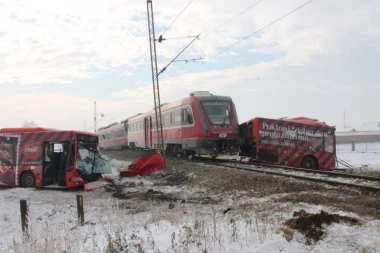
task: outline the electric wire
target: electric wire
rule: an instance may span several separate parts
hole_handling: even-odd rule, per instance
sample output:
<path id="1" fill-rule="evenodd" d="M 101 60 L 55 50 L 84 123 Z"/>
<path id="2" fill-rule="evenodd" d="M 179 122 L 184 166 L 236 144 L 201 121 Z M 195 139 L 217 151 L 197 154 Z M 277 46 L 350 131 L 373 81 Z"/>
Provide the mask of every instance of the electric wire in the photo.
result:
<path id="1" fill-rule="evenodd" d="M 187 4 L 180 12 L 173 20 L 168 26 L 166 30 L 162 33 L 162 35 L 166 33 L 176 21 L 183 13 L 194 0 L 190 0 Z"/>
<path id="2" fill-rule="evenodd" d="M 189 6 L 194 0 L 190 0 L 180 12 L 173 20 L 168 26 L 166 30 L 165 30 L 163 34 L 167 32 L 170 28 L 183 13 Z M 99 100 L 103 98 L 111 92 L 119 83 L 126 75 L 123 75 L 105 92 L 103 92 L 101 96 L 94 100 Z M 138 58 L 137 63 L 139 63 L 142 59 L 142 58 L 146 56 L 146 55 L 149 50 L 148 50 Z M 188 37 L 172 38 L 170 39 L 173 39 L 190 38 L 196 36 L 186 36 Z M 136 63 L 135 65 L 130 67 L 127 71 L 128 72 L 130 72 L 133 68 L 133 67 L 137 65 Z"/>
<path id="3" fill-rule="evenodd" d="M 253 32 L 239 40 L 223 50 L 222 50 L 216 54 L 216 56 L 220 55 L 220 54 L 229 50 L 239 44 L 243 41 L 260 32 L 278 22 L 288 16 L 299 10 L 309 4 L 315 0 L 311 0 L 301 5 L 289 12 L 280 17 L 264 26 L 261 28 Z"/>
<path id="4" fill-rule="evenodd" d="M 229 19 L 220 25 L 209 32 L 205 33 L 204 36 L 205 36 L 210 33 L 212 33 L 218 30 L 222 27 L 230 22 L 236 18 L 240 15 L 246 12 L 254 7 L 264 0 L 260 0 L 258 1 L 257 1 L 242 11 L 241 11 L 234 16 Z"/>
<path id="5" fill-rule="evenodd" d="M 223 53 L 231 49 L 243 41 L 256 34 L 262 31 L 276 23 L 288 16 L 299 10 L 309 4 L 315 0 L 311 0 L 299 6 L 294 9 L 271 22 L 258 29 L 246 36 L 222 50 L 218 52 L 213 56 L 218 56 Z M 179 77 L 174 80 L 176 80 L 181 78 L 185 75 L 189 73 L 198 68 L 204 64 L 204 62 L 203 62 L 191 68 Z M 213 30 L 215 31 L 221 27 L 222 25 L 217 28 Z M 238 16 L 236 15 L 233 17 L 235 18 Z M 229 22 L 225 22 L 224 24 L 228 23 Z M 246 8 L 249 9 L 250 7 Z"/>
<path id="6" fill-rule="evenodd" d="M 107 91 L 102 93 L 103 94 L 96 99 L 94 100 L 99 100 L 103 98 L 113 90 L 116 86 L 126 75 L 122 75 Z M 143 54 L 138 58 L 137 63 L 130 67 L 129 68 L 126 72 L 130 72 L 136 65 L 138 65 L 143 58 L 144 57 L 145 57 L 148 51 L 148 50 L 143 53 L 145 54 Z"/>
<path id="7" fill-rule="evenodd" d="M 220 51 L 213 56 L 218 56 L 223 53 L 231 49 L 245 40 L 258 33 L 264 30 L 278 22 L 297 11 L 309 4 L 315 0 L 310 0 L 278 18 L 262 27 L 258 29 L 234 43 Z M 240 15 L 246 12 L 254 7 L 260 3 L 265 0 L 259 0 L 254 3 L 226 21 L 214 29 L 210 32 L 203 34 L 203 36 L 216 31 L 233 20 Z M 174 23 L 183 13 L 194 0 L 190 0 L 184 8 L 169 25 L 167 29 L 165 30 L 163 34 L 167 32 Z M 177 78 L 175 79 L 179 79 L 188 73 L 192 72 L 195 69 L 205 64 L 202 62 L 187 71 Z M 112 90 L 125 76 L 124 74 L 105 94 L 99 98 L 102 98 Z M 147 54 L 145 53 L 139 58 L 138 62 L 140 62 L 142 58 Z M 202 35 L 200 34 L 196 37 L 198 38 Z M 131 66 L 130 70 L 133 68 Z"/>

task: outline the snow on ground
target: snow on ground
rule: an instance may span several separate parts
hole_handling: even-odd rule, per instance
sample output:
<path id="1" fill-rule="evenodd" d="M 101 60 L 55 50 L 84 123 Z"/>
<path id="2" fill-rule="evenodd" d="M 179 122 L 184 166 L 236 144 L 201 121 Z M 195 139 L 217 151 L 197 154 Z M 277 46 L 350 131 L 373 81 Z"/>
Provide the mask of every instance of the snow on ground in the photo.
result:
<path id="1" fill-rule="evenodd" d="M 240 199 L 238 204 L 234 199 L 226 199 L 224 205 L 210 205 L 178 203 L 171 209 L 153 202 L 147 208 L 151 212 L 130 209 L 104 189 L 88 192 L 80 191 L 45 190 L 16 188 L 0 188 L 0 228 L 2 232 L 0 239 L 0 252 L 121 252 L 122 248 L 128 247 L 128 252 L 294 252 L 380 252 L 380 220 L 367 220 L 352 213 L 347 213 L 327 207 L 300 203 L 271 203 L 271 197 Z M 362 225 L 353 225 L 342 223 L 332 224 L 326 228 L 326 236 L 318 242 L 307 245 L 304 236 L 296 232 L 292 240 L 287 241 L 282 230 L 283 222 L 292 217 L 293 212 L 302 209 L 314 214 L 323 211 L 360 218 Z M 370 168 L 380 168 L 380 151 L 373 148 L 366 152 L 357 149 L 354 153 L 349 147 L 338 146 L 338 157 L 356 166 L 366 164 Z M 24 237 L 21 230 L 20 200 L 27 200 L 29 213 L 29 238 Z M 251 205 L 256 207 L 267 206 L 259 212 L 223 213 L 224 207 L 233 205 Z M 85 222 L 84 226 L 78 226 L 76 202 L 76 195 L 84 195 Z M 111 160 L 116 175 L 119 169 L 126 168 L 129 162 Z M 123 180 L 150 185 L 149 179 L 142 178 L 123 179 Z M 185 195 L 189 189 L 176 186 L 171 188 L 166 186 L 164 191 L 183 191 Z"/>
<path id="2" fill-rule="evenodd" d="M 375 169 L 380 170 L 380 142 L 375 142 L 373 143 L 356 143 L 354 152 L 352 149 L 352 144 L 341 144 L 336 146 L 337 153 L 337 157 L 347 162 L 352 165 L 357 167 L 361 167 L 365 166 L 369 169 Z"/>

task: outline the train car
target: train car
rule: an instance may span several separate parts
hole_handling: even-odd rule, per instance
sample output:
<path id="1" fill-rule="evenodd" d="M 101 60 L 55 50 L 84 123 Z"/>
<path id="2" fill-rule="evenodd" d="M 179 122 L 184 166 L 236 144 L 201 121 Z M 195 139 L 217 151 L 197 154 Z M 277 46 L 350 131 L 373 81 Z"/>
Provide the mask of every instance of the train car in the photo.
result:
<path id="1" fill-rule="evenodd" d="M 206 91 L 191 92 L 189 96 L 175 102 L 166 104 L 161 106 L 163 134 L 166 152 L 180 156 L 184 155 L 191 156 L 195 155 L 212 157 L 237 155 L 239 150 L 239 125 L 235 105 L 230 97 L 213 95 Z M 154 109 L 152 111 L 134 116 L 129 119 L 128 141 L 131 148 L 144 148 L 153 149 L 157 148 L 157 135 Z"/>
<path id="2" fill-rule="evenodd" d="M 254 161 L 293 167 L 301 167 L 310 169 L 329 170 L 334 170 L 336 157 L 335 128 L 317 120 L 304 117 L 289 119 L 285 118 L 281 119 L 271 119 L 258 117 L 248 121 L 240 125 L 240 132 L 244 142 L 241 147 L 241 155 L 249 157 Z"/>
<path id="3" fill-rule="evenodd" d="M 124 120 L 123 122 L 110 124 L 109 126 L 103 127 L 98 129 L 97 133 L 99 136 L 99 149 L 102 150 L 120 150 L 127 149 L 128 147 L 128 120 Z"/>

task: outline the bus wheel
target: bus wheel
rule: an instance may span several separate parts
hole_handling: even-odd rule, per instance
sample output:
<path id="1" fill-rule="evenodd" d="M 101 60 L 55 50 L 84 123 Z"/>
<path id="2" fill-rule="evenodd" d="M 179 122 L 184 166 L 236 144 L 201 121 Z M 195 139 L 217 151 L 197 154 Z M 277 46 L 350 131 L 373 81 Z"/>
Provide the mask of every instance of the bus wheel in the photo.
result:
<path id="1" fill-rule="evenodd" d="M 26 172 L 22 174 L 20 182 L 21 182 L 21 186 L 24 187 L 28 188 L 35 187 L 35 178 L 32 172 Z"/>
<path id="2" fill-rule="evenodd" d="M 307 156 L 303 159 L 302 164 L 302 168 L 311 169 L 317 169 L 317 161 L 311 156 Z"/>

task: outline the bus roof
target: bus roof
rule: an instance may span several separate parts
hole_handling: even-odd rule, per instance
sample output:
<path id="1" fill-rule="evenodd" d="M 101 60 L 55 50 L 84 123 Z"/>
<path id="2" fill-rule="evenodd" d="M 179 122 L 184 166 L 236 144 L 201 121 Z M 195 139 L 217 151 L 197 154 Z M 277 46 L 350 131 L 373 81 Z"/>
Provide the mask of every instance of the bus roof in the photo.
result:
<path id="1" fill-rule="evenodd" d="M 316 119 L 314 119 L 306 117 L 302 117 L 290 118 L 284 117 L 276 119 L 271 118 L 259 117 L 255 117 L 248 121 L 253 121 L 256 119 L 267 119 L 274 120 L 291 122 L 296 123 L 300 123 L 304 124 L 321 126 L 328 127 L 335 127 L 329 125 L 324 122 L 319 121 Z"/>
<path id="2" fill-rule="evenodd" d="M 73 130 L 65 130 L 49 128 L 35 127 L 27 127 L 25 128 L 4 128 L 0 129 L 0 133 L 7 134 L 27 133 L 44 132 L 68 132 L 84 134 L 96 136 L 99 134 L 89 132 Z"/>
<path id="3" fill-rule="evenodd" d="M 0 133 L 18 133 L 35 132 L 46 132 L 57 131 L 61 131 L 57 129 L 46 128 L 36 127 L 30 127 L 32 128 L 27 127 L 25 128 L 4 128 L 0 129 Z"/>

